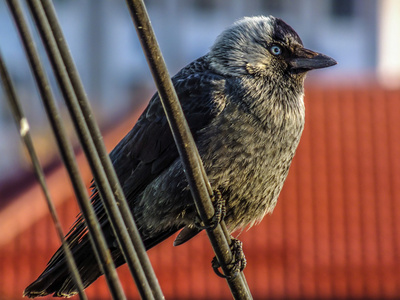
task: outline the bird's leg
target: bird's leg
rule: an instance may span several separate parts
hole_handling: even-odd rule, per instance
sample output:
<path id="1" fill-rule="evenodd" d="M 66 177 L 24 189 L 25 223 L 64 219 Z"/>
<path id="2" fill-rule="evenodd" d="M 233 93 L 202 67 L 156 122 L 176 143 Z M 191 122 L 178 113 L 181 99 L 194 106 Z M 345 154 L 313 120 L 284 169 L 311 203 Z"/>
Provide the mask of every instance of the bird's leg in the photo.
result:
<path id="1" fill-rule="evenodd" d="M 232 253 L 232 260 L 230 264 L 228 265 L 230 269 L 230 274 L 232 275 L 225 275 L 219 271 L 220 266 L 221 266 L 217 258 L 215 256 L 213 259 L 211 263 L 215 273 L 219 276 L 223 278 L 233 279 L 234 278 L 242 271 L 243 271 L 247 264 L 247 263 L 242 247 L 242 242 L 236 239 L 232 238 L 231 246 L 230 246 Z"/>
<path id="2" fill-rule="evenodd" d="M 217 189 L 215 191 L 214 189 L 211 199 L 214 206 L 215 211 L 213 216 L 208 223 L 208 225 L 204 225 L 204 222 L 200 221 L 196 221 L 195 224 L 196 227 L 201 230 L 206 229 L 210 229 L 212 230 L 216 228 L 219 223 L 223 220 L 226 214 L 226 210 L 225 201 L 222 197 L 222 196 L 221 192 Z"/>

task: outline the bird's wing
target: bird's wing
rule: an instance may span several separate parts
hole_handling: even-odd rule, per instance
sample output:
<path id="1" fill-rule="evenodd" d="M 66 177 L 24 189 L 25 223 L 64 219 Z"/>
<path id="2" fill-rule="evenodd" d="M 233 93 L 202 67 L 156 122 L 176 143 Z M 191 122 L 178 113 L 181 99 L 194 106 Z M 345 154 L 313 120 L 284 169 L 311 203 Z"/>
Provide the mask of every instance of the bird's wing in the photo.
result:
<path id="1" fill-rule="evenodd" d="M 133 128 L 109 154 L 129 204 L 132 204 L 135 198 L 148 184 L 177 159 L 179 155 L 157 92 L 152 98 L 147 107 Z M 187 66 L 171 79 L 173 83 L 195 141 L 199 130 L 203 128 L 217 115 L 223 110 L 225 103 L 225 97 L 223 91 L 226 82 L 223 77 L 212 72 L 208 68 L 208 64 L 203 56 Z M 106 215 L 95 185 L 93 187 L 92 202 L 100 222 L 107 222 Z M 79 217 L 72 228 L 68 235 L 70 241 L 78 241 L 86 231 L 82 217 Z"/>
<path id="2" fill-rule="evenodd" d="M 134 127 L 129 133 L 115 148 L 110 154 L 112 160 L 118 176 L 126 194 L 137 196 L 140 192 L 178 157 L 178 152 L 162 106 L 157 92 L 156 93 Z M 218 91 L 224 88 L 224 79 L 208 70 L 207 65 L 202 58 L 180 71 L 172 80 L 195 141 L 199 130 L 205 127 L 223 108 L 224 99 L 222 95 L 218 99 Z M 129 177 L 129 186 L 124 186 L 128 179 Z"/>

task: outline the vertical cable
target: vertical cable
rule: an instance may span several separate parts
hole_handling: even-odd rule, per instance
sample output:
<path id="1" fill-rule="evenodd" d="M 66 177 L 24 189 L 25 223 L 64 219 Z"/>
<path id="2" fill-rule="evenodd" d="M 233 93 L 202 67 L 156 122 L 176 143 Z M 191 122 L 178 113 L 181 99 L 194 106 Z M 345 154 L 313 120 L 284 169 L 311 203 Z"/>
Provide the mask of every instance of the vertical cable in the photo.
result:
<path id="1" fill-rule="evenodd" d="M 210 199 L 210 190 L 197 149 L 190 131 L 168 72 L 154 33 L 144 4 L 142 0 L 126 0 L 128 6 L 138 35 L 158 90 L 159 95 L 178 149 L 189 185 L 198 211 L 201 218 L 206 225 L 209 223 L 206 221 L 211 219 L 214 213 L 214 209 Z M 232 260 L 232 253 L 230 249 L 230 237 L 226 229 L 225 222 L 223 221 L 213 230 L 206 230 L 217 258 L 225 275 L 227 275 L 227 282 L 235 299 L 252 299 L 243 272 L 238 276 L 230 276 L 230 270 L 228 266 Z"/>
<path id="2" fill-rule="evenodd" d="M 85 105 L 79 103 L 67 71 L 62 57 L 46 15 L 40 1 L 27 1 L 31 12 L 52 64 L 58 83 L 63 94 L 77 133 L 93 173 L 96 185 L 98 189 L 105 208 L 122 253 L 136 282 L 137 286 L 142 297 L 148 299 L 154 299 L 153 295 L 137 254 L 131 240 L 116 202 L 109 182 L 105 173 L 96 148 L 81 109 L 81 105 L 90 110 L 88 103 Z M 103 155 L 103 158 L 108 158 L 107 152 Z M 94 115 L 89 111 L 86 115 Z M 144 248 L 139 237 L 140 245 Z M 122 190 L 120 194 L 123 198 Z M 85 94 L 83 90 L 81 94 Z"/>
<path id="3" fill-rule="evenodd" d="M 42 66 L 30 31 L 18 0 L 6 0 L 16 24 L 19 32 L 33 73 L 41 95 L 45 109 L 51 124 L 63 161 L 70 176 L 79 205 L 89 230 L 89 234 L 93 249 L 100 267 L 101 271 L 105 274 L 113 299 L 126 299 L 119 281 L 118 276 L 104 237 L 102 233 L 93 208 L 91 204 L 77 166 L 72 147 L 69 142 L 57 108 L 55 102 L 47 77 Z"/>
<path id="4" fill-rule="evenodd" d="M 33 144 L 29 129 L 29 124 L 24 114 L 11 79 L 0 52 L 0 75 L 2 82 L 5 98 L 8 100 L 11 111 L 23 142 L 31 159 L 34 171 L 41 187 L 52 218 L 53 223 L 62 245 L 64 252 L 66 255 L 67 264 L 70 270 L 73 281 L 78 290 L 79 297 L 83 300 L 87 299 L 79 273 L 71 252 L 66 241 L 65 241 L 63 232 L 56 210 L 52 201 L 50 195 L 45 179 L 45 177 L 35 150 Z"/>
<path id="5" fill-rule="evenodd" d="M 84 117 L 100 159 L 116 200 L 120 204 L 119 207 L 121 214 L 129 235 L 142 267 L 153 294 L 156 299 L 163 299 L 164 297 L 145 249 L 136 225 L 134 221 L 127 202 L 103 142 L 102 141 L 102 136 L 95 120 L 78 72 L 72 58 L 65 38 L 63 34 L 56 15 L 53 4 L 50 0 L 42 0 L 42 5 L 48 20 L 67 72 L 76 95 L 81 110 Z"/>

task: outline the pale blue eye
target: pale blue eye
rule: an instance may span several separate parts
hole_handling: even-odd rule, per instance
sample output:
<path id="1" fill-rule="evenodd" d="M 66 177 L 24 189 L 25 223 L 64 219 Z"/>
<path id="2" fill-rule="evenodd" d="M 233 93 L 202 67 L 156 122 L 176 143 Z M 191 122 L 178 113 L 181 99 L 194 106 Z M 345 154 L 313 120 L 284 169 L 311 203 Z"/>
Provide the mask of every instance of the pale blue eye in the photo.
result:
<path id="1" fill-rule="evenodd" d="M 282 50 L 280 46 L 276 45 L 272 45 L 270 48 L 270 52 L 274 55 L 277 56 L 282 54 Z"/>

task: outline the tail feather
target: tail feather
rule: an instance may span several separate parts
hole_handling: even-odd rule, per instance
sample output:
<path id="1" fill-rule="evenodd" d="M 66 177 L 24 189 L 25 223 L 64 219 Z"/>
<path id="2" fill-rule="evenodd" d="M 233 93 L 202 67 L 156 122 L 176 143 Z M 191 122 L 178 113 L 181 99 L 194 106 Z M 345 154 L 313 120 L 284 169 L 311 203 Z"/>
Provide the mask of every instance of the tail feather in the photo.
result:
<path id="1" fill-rule="evenodd" d="M 55 297 L 70 297 L 78 293 L 69 271 L 62 248 L 59 248 L 50 261 L 47 267 L 39 277 L 25 289 L 23 295 L 30 298 L 45 296 L 53 293 Z M 85 289 L 87 287 L 101 275 L 101 272 L 94 255 L 93 255 L 89 241 L 87 240 L 77 248 L 71 249 Z"/>
<path id="2" fill-rule="evenodd" d="M 23 295 L 30 298 L 40 297 L 52 294 L 55 297 L 70 297 L 77 294 L 77 290 L 70 274 L 64 255 L 62 248 L 59 248 L 56 253 L 52 257 L 43 273 L 32 283 L 25 289 Z M 94 255 L 87 235 L 85 235 L 78 241 L 75 239 L 71 246 L 71 250 L 81 277 L 85 289 L 94 282 L 102 273 Z M 126 263 L 120 251 L 115 247 L 115 239 L 112 237 L 111 230 L 105 230 L 106 238 L 110 245 L 114 245 L 114 247 L 110 247 L 112 257 L 116 267 Z M 161 233 L 154 237 L 143 240 L 146 250 L 148 250 L 169 237 L 181 228 L 172 228 L 169 230 Z"/>

